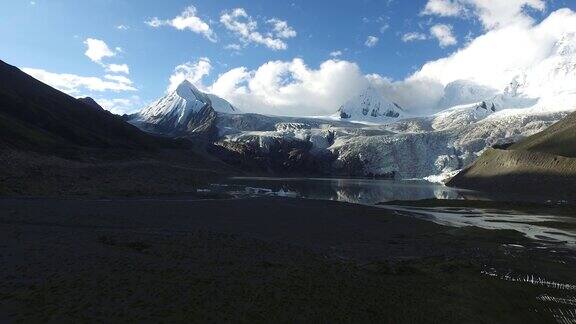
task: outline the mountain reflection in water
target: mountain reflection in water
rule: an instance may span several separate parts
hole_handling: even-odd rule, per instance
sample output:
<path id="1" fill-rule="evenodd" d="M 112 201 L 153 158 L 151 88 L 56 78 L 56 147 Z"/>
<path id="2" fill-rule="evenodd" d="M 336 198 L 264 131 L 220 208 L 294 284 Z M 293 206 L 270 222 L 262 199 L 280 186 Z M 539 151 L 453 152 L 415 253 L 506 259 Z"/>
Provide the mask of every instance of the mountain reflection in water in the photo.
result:
<path id="1" fill-rule="evenodd" d="M 423 181 L 400 181 L 388 180 L 354 179 L 308 178 L 231 178 L 221 184 L 213 186 L 230 193 L 242 195 L 247 193 L 277 195 L 281 196 L 286 195 L 310 199 L 331 200 L 362 204 L 375 204 L 381 202 L 400 200 L 417 200 L 434 198 L 439 199 L 461 199 L 472 191 L 461 190 Z"/>

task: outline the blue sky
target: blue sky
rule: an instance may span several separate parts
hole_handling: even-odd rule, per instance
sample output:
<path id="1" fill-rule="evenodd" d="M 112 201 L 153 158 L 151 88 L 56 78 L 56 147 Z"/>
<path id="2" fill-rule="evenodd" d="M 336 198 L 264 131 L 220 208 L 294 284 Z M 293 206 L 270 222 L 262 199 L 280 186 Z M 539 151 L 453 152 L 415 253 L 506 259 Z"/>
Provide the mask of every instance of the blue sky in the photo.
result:
<path id="1" fill-rule="evenodd" d="M 374 74 L 394 80 L 402 80 L 419 69 L 424 63 L 448 56 L 478 36 L 496 28 L 487 24 L 482 16 L 471 14 L 466 19 L 445 12 L 423 13 L 430 0 L 287 1 L 175 0 L 171 1 L 131 0 L 3 0 L 0 6 L 0 58 L 10 64 L 54 73 L 105 79 L 105 75 L 125 77 L 114 81 L 129 79 L 131 90 L 91 90 L 80 87 L 71 95 L 90 95 L 101 100 L 125 99 L 126 101 L 111 109 L 117 112 L 132 111 L 164 94 L 176 67 L 187 62 L 192 66 L 203 58 L 209 59 L 210 73 L 202 76 L 201 84 L 210 85 L 222 74 L 234 68 L 244 67 L 250 72 L 270 61 L 289 62 L 298 57 L 311 69 L 318 69 L 321 64 L 331 58 L 356 64 L 363 74 Z M 274 48 L 251 38 L 244 37 L 222 20 L 225 14 L 234 22 L 252 22 L 258 24 L 251 31 L 284 45 Z M 525 7 L 524 13 L 538 23 L 556 9 L 564 7 L 576 9 L 576 0 L 532 1 L 545 1 L 546 9 Z M 194 17 L 194 23 L 209 25 L 209 32 L 197 31 L 203 26 L 179 30 L 174 23 L 174 18 L 186 16 L 185 10 L 191 6 L 195 9 L 187 14 Z M 88 38 L 104 42 L 112 54 L 103 57 L 86 55 Z M 432 26 L 448 26 L 452 38 L 445 38 L 443 44 L 432 33 Z M 129 66 L 129 71 L 110 71 L 112 64 Z M 243 14 L 234 16 L 234 8 L 243 8 Z M 153 28 L 152 23 L 154 17 L 158 23 Z M 62 90 L 73 86 L 61 86 Z"/>

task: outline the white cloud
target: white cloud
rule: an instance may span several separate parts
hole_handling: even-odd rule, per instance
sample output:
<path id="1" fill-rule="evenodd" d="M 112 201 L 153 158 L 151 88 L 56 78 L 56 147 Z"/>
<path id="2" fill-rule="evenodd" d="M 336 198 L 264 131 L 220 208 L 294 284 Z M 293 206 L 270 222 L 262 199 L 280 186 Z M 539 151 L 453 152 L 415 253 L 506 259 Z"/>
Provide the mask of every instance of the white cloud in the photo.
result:
<path id="1" fill-rule="evenodd" d="M 428 115 L 434 112 L 436 104 L 444 94 L 444 85 L 437 81 L 432 79 L 421 78 L 398 81 L 393 81 L 376 74 L 366 76 L 371 85 L 382 92 L 385 97 L 400 105 L 409 111 L 412 115 Z"/>
<path id="2" fill-rule="evenodd" d="M 409 42 L 425 40 L 428 38 L 425 34 L 418 32 L 410 32 L 402 35 L 402 41 L 405 42 Z"/>
<path id="3" fill-rule="evenodd" d="M 106 71 L 108 71 L 114 73 L 119 73 L 130 74 L 129 66 L 126 64 L 110 64 L 106 66 Z"/>
<path id="4" fill-rule="evenodd" d="M 540 11 L 544 11 L 546 7 L 546 0 L 429 0 L 421 14 L 428 15 L 434 15 L 467 18 L 473 16 L 477 17 L 487 30 L 502 27 L 520 22 L 525 23 L 530 23 L 534 21 L 527 12 L 527 8 Z"/>
<path id="5" fill-rule="evenodd" d="M 87 47 L 86 53 L 84 54 L 94 62 L 105 68 L 106 72 L 130 74 L 129 66 L 126 64 L 108 64 L 103 62 L 103 59 L 109 57 L 113 57 L 117 55 L 117 53 L 123 53 L 123 49 L 120 47 L 116 47 L 115 50 L 110 49 L 108 45 L 102 40 L 89 38 L 84 41 L 84 43 Z"/>
<path id="6" fill-rule="evenodd" d="M 154 17 L 146 21 L 144 23 L 153 28 L 158 28 L 164 25 L 171 25 L 170 20 L 161 20 L 157 17 Z"/>
<path id="7" fill-rule="evenodd" d="M 458 42 L 456 38 L 453 34 L 453 28 L 451 25 L 443 24 L 436 24 L 430 28 L 430 32 L 432 36 L 438 40 L 440 47 L 444 48 L 445 47 L 456 45 Z"/>
<path id="8" fill-rule="evenodd" d="M 290 27 L 286 21 L 280 20 L 276 18 L 274 18 L 267 21 L 268 24 L 272 24 L 273 25 L 273 29 L 276 37 L 285 39 L 292 38 L 297 36 L 297 32 L 291 27 Z"/>
<path id="9" fill-rule="evenodd" d="M 97 39 L 87 38 L 84 43 L 87 47 L 85 55 L 93 61 L 100 64 L 103 58 L 112 57 L 116 55 L 114 51 L 112 51 L 104 41 Z"/>
<path id="10" fill-rule="evenodd" d="M 208 58 L 204 57 L 195 62 L 187 62 L 176 67 L 173 72 L 169 79 L 169 84 L 167 92 L 171 92 L 177 89 L 178 86 L 186 79 L 200 88 L 203 88 L 202 81 L 203 77 L 207 75 L 211 72 L 212 68 L 211 62 Z"/>
<path id="11" fill-rule="evenodd" d="M 137 89 L 132 86 L 132 82 L 127 78 L 118 76 L 107 76 L 104 78 L 79 76 L 74 74 L 58 73 L 49 72 L 41 69 L 29 68 L 22 68 L 22 71 L 43 82 L 53 87 L 70 95 L 74 95 L 88 91 L 102 92 L 107 91 L 137 91 Z"/>
<path id="12" fill-rule="evenodd" d="M 252 17 L 248 15 L 245 9 L 241 8 L 237 8 L 230 11 L 227 11 L 222 14 L 219 21 L 230 31 L 239 37 L 240 41 L 245 44 L 252 43 L 263 45 L 273 50 L 284 50 L 288 47 L 286 43 L 283 39 L 291 38 L 296 36 L 296 31 L 292 28 L 284 21 L 276 19 L 276 18 L 268 20 L 267 23 L 273 25 L 272 31 L 264 35 L 258 30 L 258 24 Z"/>
<path id="13" fill-rule="evenodd" d="M 370 48 L 376 46 L 379 41 L 379 38 L 375 36 L 368 36 L 364 44 L 366 46 Z"/>
<path id="14" fill-rule="evenodd" d="M 143 106 L 143 102 L 139 96 L 133 96 L 126 98 L 93 98 L 97 103 L 105 109 L 115 114 L 121 115 L 125 114 L 129 114 L 137 112 Z"/>
<path id="15" fill-rule="evenodd" d="M 157 17 L 154 17 L 147 21 L 145 23 L 151 27 L 156 28 L 163 26 L 170 26 L 182 31 L 183 30 L 188 30 L 202 35 L 212 42 L 216 42 L 217 38 L 215 33 L 212 29 L 209 24 L 197 16 L 197 9 L 193 6 L 189 6 L 179 15 L 172 19 L 162 20 Z"/>
<path id="16" fill-rule="evenodd" d="M 196 84 L 201 90 L 215 94 L 230 101 L 244 111 L 265 114 L 295 116 L 306 116 L 333 115 L 341 105 L 371 84 L 381 91 L 385 96 L 416 113 L 420 113 L 429 108 L 442 96 L 444 87 L 439 81 L 426 79 L 410 80 L 394 82 L 377 74 L 364 75 L 356 63 L 343 60 L 328 60 L 324 62 L 316 69 L 308 67 L 302 59 L 297 58 L 290 61 L 270 61 L 253 70 L 242 67 L 232 69 L 220 75 L 212 85 L 204 86 L 201 80 L 197 80 Z"/>
<path id="17" fill-rule="evenodd" d="M 126 25 L 120 24 L 121 25 L 117 25 L 116 28 L 116 29 L 121 30 L 129 30 L 130 28 L 130 27 Z"/>
<path id="18" fill-rule="evenodd" d="M 237 44 L 229 44 L 225 46 L 224 49 L 230 50 L 239 51 L 242 49 L 241 45 Z"/>
<path id="19" fill-rule="evenodd" d="M 464 13 L 465 9 L 464 5 L 458 0 L 429 0 L 421 14 L 426 15 L 451 16 L 456 16 Z"/>
<path id="20" fill-rule="evenodd" d="M 213 84 L 205 89 L 230 101 L 245 111 L 269 114 L 290 115 L 322 115 L 335 113 L 339 106 L 368 85 L 368 81 L 355 63 L 339 60 L 328 60 L 322 63 L 318 69 L 309 68 L 301 58 L 290 61 L 271 61 L 264 64 L 255 70 L 250 71 L 244 67 L 235 68 L 219 76 Z"/>
<path id="21" fill-rule="evenodd" d="M 379 32 L 382 34 L 386 32 L 390 27 L 391 26 L 387 23 L 386 23 L 380 27 Z"/>
<path id="22" fill-rule="evenodd" d="M 177 83 L 185 78 L 189 79 L 201 89 L 223 97 L 244 111 L 268 114 L 302 116 L 334 114 L 339 106 L 370 84 L 376 87 L 387 97 L 406 108 L 414 115 L 431 113 L 443 95 L 445 85 L 453 81 L 465 79 L 496 89 L 503 89 L 520 72 L 547 58 L 563 35 L 576 34 L 576 13 L 568 9 L 564 9 L 555 12 L 538 25 L 527 25 L 520 21 L 515 24 L 489 31 L 473 40 L 468 45 L 447 57 L 427 63 L 418 71 L 405 80 L 393 81 L 379 75 L 364 75 L 356 63 L 343 60 L 327 60 L 318 67 L 308 67 L 301 58 L 288 61 L 270 61 L 253 70 L 243 67 L 234 68 L 218 76 L 212 85 L 204 85 L 203 80 L 211 71 L 210 60 L 202 59 L 194 63 L 187 63 L 176 68 L 172 81 Z"/>
<path id="23" fill-rule="evenodd" d="M 117 82 L 121 84 L 132 85 L 133 83 L 130 79 L 125 76 L 119 75 L 110 75 L 108 74 L 103 77 L 107 80 L 109 80 Z"/>
<path id="24" fill-rule="evenodd" d="M 409 79 L 432 79 L 445 84 L 457 80 L 469 80 L 498 89 L 503 89 L 514 77 L 548 57 L 553 50 L 554 45 L 564 36 L 576 33 L 576 13 L 568 9 L 562 9 L 552 13 L 538 25 L 528 25 L 520 21 L 515 24 L 489 31 L 471 41 L 467 46 L 447 57 L 427 63 Z"/>
<path id="25" fill-rule="evenodd" d="M 329 53 L 330 56 L 336 58 L 342 55 L 343 54 L 342 51 L 338 50 L 339 51 L 333 51 Z"/>

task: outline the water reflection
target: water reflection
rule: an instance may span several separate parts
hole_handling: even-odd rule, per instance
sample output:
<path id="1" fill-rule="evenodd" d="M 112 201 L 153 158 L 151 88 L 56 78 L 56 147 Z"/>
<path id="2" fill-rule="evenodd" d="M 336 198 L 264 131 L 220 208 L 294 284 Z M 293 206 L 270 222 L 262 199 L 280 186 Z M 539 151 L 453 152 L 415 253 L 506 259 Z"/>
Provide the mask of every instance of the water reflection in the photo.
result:
<path id="1" fill-rule="evenodd" d="M 281 196 L 288 195 L 309 199 L 332 200 L 352 203 L 372 205 L 381 202 L 400 200 L 417 200 L 434 198 L 439 199 L 461 199 L 472 192 L 447 187 L 422 181 L 403 181 L 355 179 L 274 178 L 232 178 L 218 186 L 226 186 L 228 192 L 232 190 L 238 194 L 246 192 L 246 188 L 250 188 L 248 192 L 267 191 L 269 196 L 277 194 Z"/>
<path id="2" fill-rule="evenodd" d="M 501 210 L 474 208 L 446 208 L 440 207 L 430 208 L 426 208 L 399 206 L 383 206 L 383 208 L 388 208 L 398 212 L 404 212 L 405 215 L 429 220 L 439 224 L 454 227 L 473 226 L 486 229 L 499 230 L 514 230 L 521 233 L 528 238 L 545 243 L 549 246 L 553 246 L 559 244 L 571 248 L 576 248 L 576 218 L 556 215 L 529 214 L 505 210 Z"/>
<path id="3" fill-rule="evenodd" d="M 277 196 L 339 201 L 358 204 L 373 205 L 383 202 L 400 201 L 410 201 L 428 199 L 458 199 L 516 201 L 520 200 L 533 201 L 539 200 L 500 195 L 492 197 L 474 191 L 457 189 L 422 181 L 403 181 L 360 179 L 293 178 L 255 178 L 231 178 L 222 183 L 213 185 L 209 190 L 224 192 L 240 197 Z M 534 214 L 520 213 L 515 211 L 473 208 L 427 208 L 391 206 L 380 206 L 384 208 L 393 209 L 396 213 L 411 217 L 416 217 L 443 225 L 456 227 L 473 226 L 488 229 L 515 230 L 534 240 L 538 241 L 549 246 L 560 245 L 576 248 L 576 218 Z"/>

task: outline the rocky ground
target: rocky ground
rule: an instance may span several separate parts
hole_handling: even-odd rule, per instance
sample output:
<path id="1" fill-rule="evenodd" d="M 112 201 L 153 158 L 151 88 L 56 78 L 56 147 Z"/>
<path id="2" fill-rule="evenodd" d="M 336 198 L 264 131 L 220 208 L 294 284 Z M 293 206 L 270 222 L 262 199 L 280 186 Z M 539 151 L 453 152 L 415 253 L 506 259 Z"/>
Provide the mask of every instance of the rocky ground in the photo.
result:
<path id="1" fill-rule="evenodd" d="M 487 274 L 504 273 L 515 277 L 544 273 L 549 281 L 574 284 L 574 255 L 570 252 L 542 250 L 513 231 L 491 231 L 474 228 L 448 228 L 376 208 L 332 202 L 273 198 L 262 199 L 202 200 L 157 198 L 100 200 L 72 199 L 1 199 L 0 205 L 0 321 L 105 322 L 133 321 L 202 322 L 347 322 L 539 323 L 553 322 L 559 311 L 570 312 L 570 306 L 544 301 L 546 296 L 565 297 L 574 291 L 502 280 Z"/>
<path id="2" fill-rule="evenodd" d="M 44 154 L 0 149 L 0 195 L 5 196 L 96 197 L 153 195 L 192 193 L 199 187 L 232 173 L 232 169 L 219 161 L 207 159 L 192 152 L 167 150 L 147 156 L 136 152 L 116 152 L 120 157 L 114 157 L 114 151 L 110 150 L 107 154 L 112 155 L 103 159 L 100 152 L 94 154 L 92 159 L 90 152 L 84 152 L 81 158 L 70 159 Z"/>

